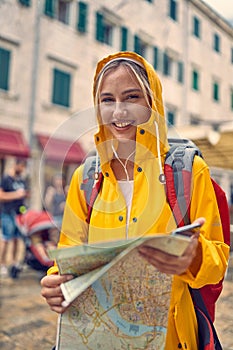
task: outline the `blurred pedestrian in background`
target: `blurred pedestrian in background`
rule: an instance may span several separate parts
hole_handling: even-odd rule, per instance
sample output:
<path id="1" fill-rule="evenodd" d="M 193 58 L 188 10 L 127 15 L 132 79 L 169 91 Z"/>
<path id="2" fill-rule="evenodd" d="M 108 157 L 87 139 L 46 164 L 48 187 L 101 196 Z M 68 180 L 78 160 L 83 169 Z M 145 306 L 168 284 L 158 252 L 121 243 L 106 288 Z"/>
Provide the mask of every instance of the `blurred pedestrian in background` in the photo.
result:
<path id="1" fill-rule="evenodd" d="M 25 200 L 28 195 L 27 183 L 23 176 L 27 163 L 24 158 L 16 158 L 13 166 L 8 173 L 1 179 L 0 190 L 1 213 L 2 236 L 0 261 L 1 265 L 1 275 L 3 276 L 8 274 L 7 259 L 8 257 L 10 265 L 9 273 L 12 278 L 15 278 L 20 267 L 20 263 L 18 260 L 18 245 L 20 237 L 20 232 L 16 224 L 15 219 L 16 215 L 23 211 L 25 208 Z M 9 243 L 11 240 L 13 244 L 12 251 L 11 256 L 8 251 Z"/>
<path id="2" fill-rule="evenodd" d="M 51 184 L 47 189 L 45 193 L 44 204 L 45 208 L 52 216 L 52 218 L 54 222 L 57 233 L 58 234 L 60 230 L 61 226 L 64 209 L 66 198 L 67 191 L 65 178 L 63 174 L 55 174 L 52 179 L 52 183 Z"/>

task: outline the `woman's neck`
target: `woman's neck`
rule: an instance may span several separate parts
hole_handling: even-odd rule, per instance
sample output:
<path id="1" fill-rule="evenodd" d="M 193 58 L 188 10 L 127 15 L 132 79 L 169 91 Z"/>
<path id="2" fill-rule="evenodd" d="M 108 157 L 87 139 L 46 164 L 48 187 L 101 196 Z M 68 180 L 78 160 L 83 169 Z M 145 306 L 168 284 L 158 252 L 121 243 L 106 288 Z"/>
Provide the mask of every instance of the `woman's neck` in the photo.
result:
<path id="1" fill-rule="evenodd" d="M 125 181 L 133 180 L 134 164 L 134 158 L 136 149 L 135 148 L 130 152 L 129 148 L 124 145 L 124 147 L 118 148 L 117 152 L 112 145 L 112 148 L 114 157 L 113 158 L 111 163 L 112 167 L 113 170 L 117 180 L 127 180 Z"/>

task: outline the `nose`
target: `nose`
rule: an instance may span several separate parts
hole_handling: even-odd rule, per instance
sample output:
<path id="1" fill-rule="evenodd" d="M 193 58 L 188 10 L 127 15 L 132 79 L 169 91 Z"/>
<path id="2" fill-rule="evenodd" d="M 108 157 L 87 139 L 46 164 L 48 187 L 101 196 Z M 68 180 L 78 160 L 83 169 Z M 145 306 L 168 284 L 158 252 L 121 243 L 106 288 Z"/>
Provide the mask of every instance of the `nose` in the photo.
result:
<path id="1" fill-rule="evenodd" d="M 114 107 L 113 113 L 113 117 L 117 118 L 121 118 L 126 116 L 127 114 L 127 113 L 124 103 L 120 102 L 115 102 Z"/>

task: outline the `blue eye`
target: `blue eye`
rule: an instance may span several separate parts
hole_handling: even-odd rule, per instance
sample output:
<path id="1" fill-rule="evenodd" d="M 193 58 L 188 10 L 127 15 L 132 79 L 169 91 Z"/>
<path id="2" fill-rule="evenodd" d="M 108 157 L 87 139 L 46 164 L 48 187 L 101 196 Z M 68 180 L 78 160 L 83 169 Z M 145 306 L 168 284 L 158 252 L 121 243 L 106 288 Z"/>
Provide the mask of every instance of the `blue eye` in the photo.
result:
<path id="1" fill-rule="evenodd" d="M 102 99 L 101 99 L 100 103 L 103 104 L 111 104 L 115 102 L 113 98 L 104 98 Z"/>
<path id="2" fill-rule="evenodd" d="M 125 98 L 128 100 L 138 99 L 139 97 L 139 95 L 133 94 L 134 95 L 129 95 Z"/>

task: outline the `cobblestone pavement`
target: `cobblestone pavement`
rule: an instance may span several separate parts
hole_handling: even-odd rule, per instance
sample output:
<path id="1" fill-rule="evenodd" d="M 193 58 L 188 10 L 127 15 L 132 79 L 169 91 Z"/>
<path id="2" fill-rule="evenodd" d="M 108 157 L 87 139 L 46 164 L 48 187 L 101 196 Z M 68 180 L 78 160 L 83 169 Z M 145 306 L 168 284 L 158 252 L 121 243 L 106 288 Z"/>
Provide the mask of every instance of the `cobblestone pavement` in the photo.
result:
<path id="1" fill-rule="evenodd" d="M 0 332 L 0 350 L 51 350 L 55 343 L 56 333 L 56 322 L 57 318 L 56 314 L 49 310 L 48 306 L 40 295 L 40 280 L 41 276 L 37 272 L 30 269 L 27 269 L 22 272 L 17 280 L 13 280 L 7 277 L 1 279 Z M 231 259 L 231 265 L 227 277 L 224 283 L 223 291 L 217 304 L 216 327 L 223 346 L 223 350 L 233 350 L 233 259 Z"/>

